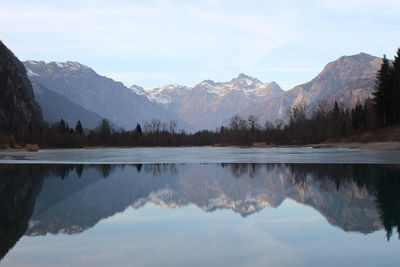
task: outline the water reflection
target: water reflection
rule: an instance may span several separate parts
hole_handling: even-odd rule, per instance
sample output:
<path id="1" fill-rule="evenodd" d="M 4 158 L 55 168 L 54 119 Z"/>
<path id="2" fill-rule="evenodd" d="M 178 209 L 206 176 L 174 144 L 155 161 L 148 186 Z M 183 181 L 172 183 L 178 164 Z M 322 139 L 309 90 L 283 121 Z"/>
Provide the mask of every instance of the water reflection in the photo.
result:
<path id="1" fill-rule="evenodd" d="M 50 234 L 77 234 L 89 229 L 101 220 L 123 211 L 130 206 L 138 210 L 149 203 L 169 208 L 177 208 L 193 204 L 208 213 L 220 209 L 228 209 L 245 217 L 257 212 L 267 207 L 277 207 L 287 198 L 312 207 L 325 217 L 331 225 L 339 227 L 345 231 L 354 231 L 366 234 L 384 228 L 388 241 L 396 230 L 399 234 L 400 212 L 400 168 L 396 165 L 300 164 L 138 164 L 134 165 L 0 165 L 0 208 L 2 215 L 0 219 L 0 257 L 3 258 L 23 234 L 33 236 Z"/>

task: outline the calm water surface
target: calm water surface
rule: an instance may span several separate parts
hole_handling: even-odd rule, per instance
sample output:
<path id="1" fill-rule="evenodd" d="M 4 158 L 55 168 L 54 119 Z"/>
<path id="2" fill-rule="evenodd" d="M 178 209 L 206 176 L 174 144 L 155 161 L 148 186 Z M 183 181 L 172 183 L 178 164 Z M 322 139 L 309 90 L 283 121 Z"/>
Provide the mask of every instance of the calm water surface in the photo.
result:
<path id="1" fill-rule="evenodd" d="M 290 266 L 400 266 L 400 247 L 398 228 L 400 221 L 400 165 L 392 164 L 262 163 L 178 164 L 0 164 L 0 266 Z"/>

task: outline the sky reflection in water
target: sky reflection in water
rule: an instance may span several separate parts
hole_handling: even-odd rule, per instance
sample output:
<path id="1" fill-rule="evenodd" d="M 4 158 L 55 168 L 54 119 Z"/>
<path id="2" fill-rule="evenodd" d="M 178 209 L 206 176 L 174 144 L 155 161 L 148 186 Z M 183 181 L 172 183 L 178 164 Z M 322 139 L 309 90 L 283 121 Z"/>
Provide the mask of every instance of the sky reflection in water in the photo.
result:
<path id="1" fill-rule="evenodd" d="M 325 265 L 337 266 L 342 265 L 398 265 L 400 261 L 397 227 L 399 223 L 399 198 L 400 168 L 396 165 L 297 164 L 151 164 L 147 165 L 0 165 L 1 211 L 5 215 L 1 222 L 1 255 L 5 255 L 0 264 L 6 266 L 46 265 L 77 266 L 133 266 L 206 266 Z"/>

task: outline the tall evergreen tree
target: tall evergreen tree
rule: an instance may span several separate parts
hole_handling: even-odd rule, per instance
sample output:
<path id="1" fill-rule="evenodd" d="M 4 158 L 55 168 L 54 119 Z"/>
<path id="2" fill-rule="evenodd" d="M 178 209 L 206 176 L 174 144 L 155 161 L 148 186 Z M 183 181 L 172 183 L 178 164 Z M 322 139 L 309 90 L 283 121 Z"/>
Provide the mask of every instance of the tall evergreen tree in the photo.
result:
<path id="1" fill-rule="evenodd" d="M 75 127 L 75 130 L 77 134 L 82 135 L 83 133 L 83 127 L 80 120 L 78 120 Z"/>
<path id="2" fill-rule="evenodd" d="M 338 120 L 339 118 L 340 112 L 341 112 L 338 104 L 336 100 L 334 103 L 333 114 L 333 116 L 334 120 Z"/>
<path id="3" fill-rule="evenodd" d="M 375 110 L 384 127 L 386 127 L 388 123 L 390 118 L 391 110 L 390 105 L 392 96 L 391 83 L 390 79 L 391 73 L 390 63 L 384 54 L 382 61 L 382 64 L 380 69 L 377 74 L 376 85 L 375 90 L 373 93 L 374 98 L 373 98 Z"/>
<path id="4" fill-rule="evenodd" d="M 400 48 L 399 48 L 393 62 L 392 80 L 393 96 L 393 100 L 392 111 L 395 123 L 400 123 Z"/>
<path id="5" fill-rule="evenodd" d="M 366 108 L 361 103 L 357 103 L 355 107 L 353 109 L 351 114 L 352 118 L 352 126 L 354 131 L 356 132 L 360 132 L 366 129 Z"/>
<path id="6" fill-rule="evenodd" d="M 67 133 L 69 131 L 69 127 L 67 123 L 62 119 L 61 119 L 59 123 L 56 126 L 57 132 L 61 134 Z"/>
<path id="7" fill-rule="evenodd" d="M 137 125 L 135 129 L 135 133 L 139 136 L 142 136 L 143 132 L 140 124 L 138 122 Z"/>
<path id="8" fill-rule="evenodd" d="M 112 130 L 112 128 L 108 120 L 106 119 L 102 119 L 99 126 L 100 139 L 100 143 L 103 145 L 109 145 L 110 138 Z"/>

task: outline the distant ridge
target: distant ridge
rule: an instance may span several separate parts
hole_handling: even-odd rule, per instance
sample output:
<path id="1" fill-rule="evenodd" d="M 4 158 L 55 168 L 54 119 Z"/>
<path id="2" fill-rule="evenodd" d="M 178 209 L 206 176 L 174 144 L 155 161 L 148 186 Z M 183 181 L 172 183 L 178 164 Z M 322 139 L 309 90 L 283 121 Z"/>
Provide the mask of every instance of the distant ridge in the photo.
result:
<path id="1" fill-rule="evenodd" d="M 32 82 L 35 98 L 41 107 L 43 113 L 43 117 L 46 122 L 53 123 L 58 122 L 62 119 L 68 123 L 70 127 L 74 127 L 79 119 L 85 129 L 93 129 L 97 127 L 102 118 L 101 116 L 97 114 L 87 110 L 80 106 L 72 102 L 65 97 L 57 93 L 52 91 L 37 83 Z"/>

